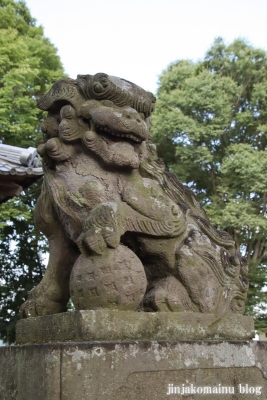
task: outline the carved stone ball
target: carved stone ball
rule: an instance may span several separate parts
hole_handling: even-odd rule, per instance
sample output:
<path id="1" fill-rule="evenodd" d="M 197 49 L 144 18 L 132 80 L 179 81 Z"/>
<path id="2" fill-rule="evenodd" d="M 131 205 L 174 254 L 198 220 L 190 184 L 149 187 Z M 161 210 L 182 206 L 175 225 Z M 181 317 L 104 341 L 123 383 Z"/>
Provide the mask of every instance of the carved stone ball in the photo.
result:
<path id="1" fill-rule="evenodd" d="M 70 280 L 70 294 L 76 310 L 92 310 L 104 308 L 105 309 L 118 309 L 135 311 L 145 294 L 147 283 L 146 277 L 142 263 L 136 255 L 128 248 L 120 244 L 116 249 L 107 249 L 105 253 L 101 256 L 89 257 L 83 255 L 79 256 L 73 268 Z"/>

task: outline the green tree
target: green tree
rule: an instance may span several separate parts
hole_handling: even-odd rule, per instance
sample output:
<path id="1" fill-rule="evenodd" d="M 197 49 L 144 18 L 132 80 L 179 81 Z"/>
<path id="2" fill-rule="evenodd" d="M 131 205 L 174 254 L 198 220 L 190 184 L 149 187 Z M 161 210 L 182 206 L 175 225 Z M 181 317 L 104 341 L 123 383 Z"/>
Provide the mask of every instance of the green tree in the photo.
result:
<path id="1" fill-rule="evenodd" d="M 266 246 L 267 228 L 266 208 L 267 194 L 267 149 L 267 54 L 264 50 L 255 48 L 239 38 L 227 46 L 221 38 L 217 38 L 203 60 L 195 63 L 187 60 L 180 60 L 171 64 L 161 75 L 158 93 L 158 99 L 152 126 L 154 141 L 158 144 L 159 156 L 164 158 L 168 168 L 177 174 L 180 180 L 191 187 L 206 210 L 213 224 L 231 233 L 234 238 L 241 253 L 247 257 L 250 265 L 250 289 L 248 299 L 247 313 L 257 313 L 266 299 L 264 288 L 267 283 L 267 250 Z M 260 314 L 257 320 L 258 326 L 267 327 L 267 318 Z"/>
<path id="2" fill-rule="evenodd" d="M 63 67 L 54 47 L 48 39 L 44 37 L 43 28 L 37 25 L 23 1 L 7 0 L 0 0 L 0 142 L 26 148 L 30 146 L 37 147 L 42 141 L 42 135 L 40 129 L 40 124 L 44 117 L 44 113 L 36 108 L 36 100 L 49 89 L 52 83 L 64 75 Z M 17 320 L 19 307 L 26 298 L 26 292 L 38 283 L 44 271 L 43 256 L 46 249 L 46 243 L 42 235 L 35 230 L 33 222 L 33 209 L 40 190 L 40 181 L 27 189 L 19 198 L 15 198 L 1 205 L 0 228 L 0 266 L 1 270 L 0 283 L 0 337 L 10 343 L 14 341 L 14 327 Z"/>

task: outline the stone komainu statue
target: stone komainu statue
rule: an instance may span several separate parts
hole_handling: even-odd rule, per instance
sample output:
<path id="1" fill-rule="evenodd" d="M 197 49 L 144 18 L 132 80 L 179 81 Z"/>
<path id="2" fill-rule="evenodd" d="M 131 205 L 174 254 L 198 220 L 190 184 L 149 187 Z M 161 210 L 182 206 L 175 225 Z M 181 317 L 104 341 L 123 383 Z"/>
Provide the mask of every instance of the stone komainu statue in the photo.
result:
<path id="1" fill-rule="evenodd" d="M 151 142 L 149 134 L 151 114 L 155 105 L 155 97 L 134 84 L 123 79 L 101 73 L 94 75 L 79 75 L 76 80 L 64 79 L 57 81 L 48 93 L 39 100 L 38 107 L 49 112 L 43 124 L 44 144 L 37 149 L 43 158 L 44 180 L 41 196 L 38 201 L 35 214 L 36 224 L 49 240 L 50 252 L 48 267 L 40 284 L 29 293 L 28 299 L 21 307 L 22 318 L 64 312 L 70 296 L 77 310 L 108 308 L 137 311 L 164 311 L 189 312 L 209 315 L 213 322 L 227 313 L 243 313 L 248 287 L 246 262 L 236 250 L 234 241 L 226 232 L 218 230 L 211 226 L 205 213 L 198 203 L 192 191 L 182 185 L 174 174 L 165 171 L 164 163 L 157 157 L 156 146 Z"/>

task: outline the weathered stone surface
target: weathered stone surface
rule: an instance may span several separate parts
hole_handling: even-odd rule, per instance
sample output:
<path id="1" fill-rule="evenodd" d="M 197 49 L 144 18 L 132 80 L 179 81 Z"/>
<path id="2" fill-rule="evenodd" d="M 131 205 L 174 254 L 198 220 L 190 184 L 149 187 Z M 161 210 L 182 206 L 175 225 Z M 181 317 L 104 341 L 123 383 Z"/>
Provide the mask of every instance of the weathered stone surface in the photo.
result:
<path id="1" fill-rule="evenodd" d="M 55 342 L 74 341 L 123 341 L 136 340 L 147 341 L 156 340 L 177 341 L 213 339 L 213 340 L 226 339 L 250 339 L 254 337 L 254 326 L 252 318 L 243 316 L 230 314 L 226 315 L 221 319 L 214 321 L 213 316 L 209 316 L 199 313 L 167 313 L 163 312 L 155 313 L 150 313 L 110 310 L 97 310 L 95 311 L 75 311 L 53 315 L 20 320 L 17 324 L 16 333 L 16 338 L 17 344 Z"/>
<path id="2" fill-rule="evenodd" d="M 43 399 L 48 400 L 60 400 L 60 387 L 59 383 L 61 378 L 61 362 L 60 360 L 61 350 L 59 346 L 48 346 L 44 345 L 40 348 L 35 346 L 19 347 L 15 346 L 5 347 L 0 347 L 0 396 L 1 400 L 39 400 Z"/>
<path id="3" fill-rule="evenodd" d="M 174 399 L 207 400 L 267 400 L 267 342 L 161 342 L 155 342 L 101 343 L 69 343 L 23 346 L 15 346 L 7 348 L 0 348 L 0 378 L 1 400 L 51 400 L 153 400 Z M 177 394 L 167 394 L 170 383 L 175 387 L 207 387 L 219 389 L 223 387 L 233 388 L 234 394 L 225 393 L 209 394 L 192 394 L 185 396 Z M 240 394 L 240 384 L 242 388 L 254 389 L 254 393 Z M 261 394 L 256 394 L 255 390 L 260 388 Z"/>
<path id="4" fill-rule="evenodd" d="M 43 158 L 44 178 L 42 193 L 37 203 L 35 216 L 37 227 L 49 238 L 50 256 L 47 270 L 40 284 L 30 292 L 28 299 L 21 307 L 21 315 L 25 318 L 64 312 L 70 296 L 77 310 L 95 310 L 99 308 L 153 312 L 188 312 L 203 315 L 215 322 L 227 313 L 242 314 L 248 290 L 247 264 L 237 251 L 232 237 L 227 233 L 212 227 L 205 212 L 198 203 L 192 191 L 182 185 L 174 174 L 165 171 L 164 162 L 157 157 L 156 147 L 149 136 L 150 120 L 155 104 L 155 97 L 136 85 L 123 79 L 101 73 L 94 75 L 79 75 L 76 80 L 63 79 L 55 83 L 49 92 L 39 100 L 38 107 L 49 112 L 43 124 L 44 142 L 38 149 Z"/>
<path id="5" fill-rule="evenodd" d="M 0 391 L 1 397 L 5 400 L 17 400 L 18 380 L 18 376 L 16 372 L 17 370 L 17 354 L 14 350 L 13 351 L 14 347 L 0 347 Z"/>

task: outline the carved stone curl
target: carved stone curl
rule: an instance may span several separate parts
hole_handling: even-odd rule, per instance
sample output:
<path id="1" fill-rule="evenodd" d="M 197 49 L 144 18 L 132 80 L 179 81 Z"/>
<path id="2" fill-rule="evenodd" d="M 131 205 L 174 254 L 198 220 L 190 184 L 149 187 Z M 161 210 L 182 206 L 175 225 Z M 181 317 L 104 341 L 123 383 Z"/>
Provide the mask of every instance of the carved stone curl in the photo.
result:
<path id="1" fill-rule="evenodd" d="M 29 293 L 28 299 L 21 307 L 21 317 L 28 317 L 63 312 L 70 297 L 77 309 L 91 309 L 106 308 L 143 311 L 185 311 L 208 316 L 211 323 L 222 317 L 226 313 L 243 313 L 248 287 L 246 262 L 236 250 L 234 241 L 226 232 L 220 231 L 211 226 L 205 213 L 198 203 L 192 191 L 183 186 L 173 173 L 165 172 L 164 163 L 157 157 L 156 146 L 151 142 L 149 134 L 151 114 L 155 104 L 155 97 L 129 81 L 102 74 L 78 76 L 76 80 L 63 79 L 55 83 L 49 92 L 39 100 L 38 107 L 49 112 L 42 126 L 45 140 L 38 150 L 43 159 L 44 183 L 35 214 L 36 224 L 47 237 L 50 245 L 50 256 L 47 270 L 40 284 Z"/>

